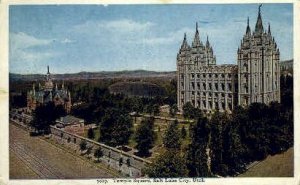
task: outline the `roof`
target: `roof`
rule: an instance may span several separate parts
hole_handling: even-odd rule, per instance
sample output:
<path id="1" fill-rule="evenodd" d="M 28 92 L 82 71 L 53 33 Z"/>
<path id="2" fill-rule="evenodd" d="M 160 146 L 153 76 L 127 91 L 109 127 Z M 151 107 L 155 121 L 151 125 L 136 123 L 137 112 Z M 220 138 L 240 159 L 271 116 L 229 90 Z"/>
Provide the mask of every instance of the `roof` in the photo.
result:
<path id="1" fill-rule="evenodd" d="M 61 118 L 56 120 L 56 122 L 57 122 L 64 125 L 69 125 L 76 124 L 80 122 L 84 122 L 84 120 L 70 115 L 66 115 L 68 116 L 62 117 Z"/>

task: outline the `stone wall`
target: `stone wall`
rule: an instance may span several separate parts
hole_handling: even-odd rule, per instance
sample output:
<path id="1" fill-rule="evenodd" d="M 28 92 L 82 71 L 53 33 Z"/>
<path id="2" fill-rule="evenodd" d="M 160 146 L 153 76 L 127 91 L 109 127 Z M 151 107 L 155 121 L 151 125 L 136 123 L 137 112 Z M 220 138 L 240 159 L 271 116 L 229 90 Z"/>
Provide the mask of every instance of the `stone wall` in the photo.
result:
<path id="1" fill-rule="evenodd" d="M 100 160 L 106 167 L 114 169 L 130 177 L 140 177 L 144 175 L 141 172 L 141 170 L 146 164 L 151 162 L 141 158 L 134 155 L 129 154 L 125 152 L 98 142 L 64 131 L 53 126 L 51 126 L 51 137 L 59 143 L 63 145 L 67 145 L 75 150 L 79 150 L 79 146 L 82 140 L 86 140 L 87 146 L 92 148 L 91 155 L 93 155 L 95 150 L 100 146 L 103 152 L 103 157 L 100 158 Z M 120 164 L 120 158 L 123 161 Z"/>

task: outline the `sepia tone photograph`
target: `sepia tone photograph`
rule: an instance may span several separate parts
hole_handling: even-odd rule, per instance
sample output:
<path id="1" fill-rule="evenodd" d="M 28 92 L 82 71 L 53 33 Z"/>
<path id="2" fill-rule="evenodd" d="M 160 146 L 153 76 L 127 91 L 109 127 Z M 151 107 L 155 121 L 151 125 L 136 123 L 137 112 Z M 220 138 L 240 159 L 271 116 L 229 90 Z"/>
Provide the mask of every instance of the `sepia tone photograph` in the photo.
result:
<path id="1" fill-rule="evenodd" d="M 195 178 L 208 178 L 287 177 L 294 178 L 294 104 L 293 71 L 294 51 L 293 44 L 294 20 L 293 3 L 250 3 L 246 4 L 162 4 L 96 5 L 9 5 L 9 180 L 50 179 L 141 179 L 173 178 L 175 183 L 184 177 L 187 182 L 195 182 Z"/>

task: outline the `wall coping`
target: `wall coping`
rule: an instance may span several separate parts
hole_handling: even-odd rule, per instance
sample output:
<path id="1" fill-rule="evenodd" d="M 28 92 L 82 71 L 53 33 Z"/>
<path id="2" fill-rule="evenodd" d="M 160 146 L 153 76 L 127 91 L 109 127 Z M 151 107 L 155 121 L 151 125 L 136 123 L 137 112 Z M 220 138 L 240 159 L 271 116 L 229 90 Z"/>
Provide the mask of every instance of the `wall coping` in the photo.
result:
<path id="1" fill-rule="evenodd" d="M 97 142 L 88 138 L 83 137 L 76 134 L 71 133 L 60 129 L 55 127 L 55 126 L 50 125 L 51 129 L 52 128 L 73 136 L 87 141 L 97 145 L 99 145 L 105 148 L 107 148 L 121 154 L 126 156 L 131 157 L 139 161 L 145 162 L 146 163 L 151 164 L 151 161 L 141 158 L 135 155 L 130 154 L 121 150 L 117 149 L 113 147 L 111 147 L 102 143 Z"/>

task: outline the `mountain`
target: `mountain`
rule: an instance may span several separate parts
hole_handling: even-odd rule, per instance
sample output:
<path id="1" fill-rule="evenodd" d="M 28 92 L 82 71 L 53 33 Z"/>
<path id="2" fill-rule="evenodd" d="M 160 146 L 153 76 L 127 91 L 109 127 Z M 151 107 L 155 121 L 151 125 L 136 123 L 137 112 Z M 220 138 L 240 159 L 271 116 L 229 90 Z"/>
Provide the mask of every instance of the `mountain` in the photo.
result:
<path id="1" fill-rule="evenodd" d="M 158 72 L 154 71 L 138 70 L 130 71 L 124 70 L 126 71 L 112 71 L 90 72 L 81 72 L 77 73 L 59 74 L 51 74 L 52 79 L 57 80 L 70 80 L 95 79 L 116 78 L 147 78 L 151 77 L 151 78 L 155 77 L 166 78 L 175 78 L 176 73 L 175 71 L 167 72 Z M 39 74 L 20 74 L 10 73 L 9 76 L 10 81 L 28 81 L 43 80 L 45 77 L 45 75 Z"/>

